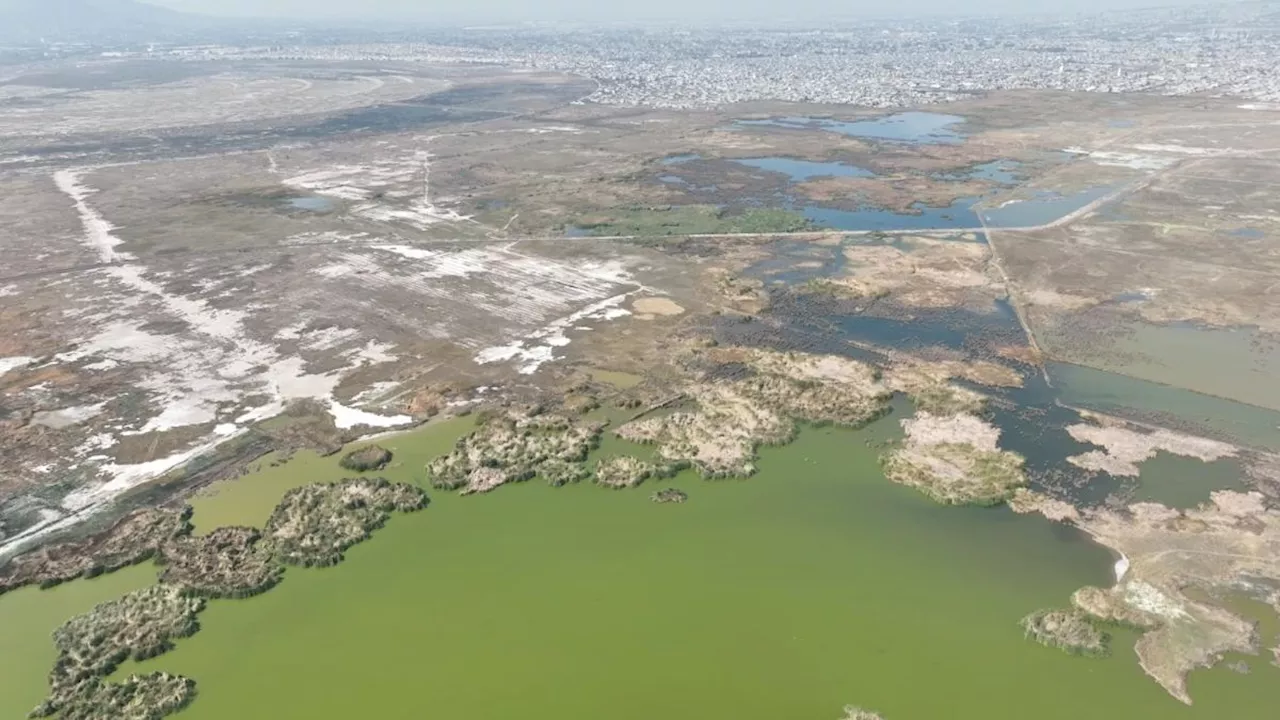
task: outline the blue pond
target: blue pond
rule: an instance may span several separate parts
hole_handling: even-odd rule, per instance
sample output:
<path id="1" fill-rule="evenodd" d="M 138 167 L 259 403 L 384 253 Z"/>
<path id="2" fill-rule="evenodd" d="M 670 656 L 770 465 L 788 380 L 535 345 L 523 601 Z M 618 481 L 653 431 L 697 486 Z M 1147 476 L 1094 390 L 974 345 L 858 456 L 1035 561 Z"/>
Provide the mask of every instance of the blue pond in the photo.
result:
<path id="1" fill-rule="evenodd" d="M 1001 207 L 981 210 L 982 218 L 987 226 L 1008 228 L 1033 227 L 1049 223 L 1078 210 L 1112 192 L 1117 187 L 1113 185 L 1105 185 L 1084 190 L 1074 194 L 1065 196 L 1052 192 L 1040 192 L 1033 199 L 1009 203 Z"/>
<path id="2" fill-rule="evenodd" d="M 1018 183 L 1020 179 L 1018 172 L 1022 165 L 1019 161 L 1012 160 L 997 160 L 975 165 L 960 173 L 940 174 L 939 179 L 950 180 L 977 179 L 990 181 L 1003 185 L 1013 185 Z"/>
<path id="3" fill-rule="evenodd" d="M 305 197 L 300 197 L 290 198 L 286 201 L 291 208 L 315 212 L 325 212 L 333 209 L 334 205 L 333 201 L 328 198 L 316 196 L 309 196 Z"/>
<path id="4" fill-rule="evenodd" d="M 973 229 L 981 225 L 971 208 L 979 198 L 959 198 L 949 207 L 930 207 L 917 203 L 913 207 L 917 214 L 902 213 L 884 209 L 866 208 L 855 210 L 843 210 L 811 206 L 801 208 L 804 216 L 819 226 L 833 229 L 875 231 L 922 229 Z"/>
<path id="5" fill-rule="evenodd" d="M 910 111 L 872 119 L 853 121 L 840 121 L 823 118 L 799 117 L 784 117 L 759 120 L 737 120 L 734 124 L 741 127 L 768 126 L 800 130 L 817 129 L 853 137 L 894 142 L 925 144 L 960 144 L 965 137 L 954 130 L 954 126 L 964 122 L 964 117 L 928 112 Z"/>
<path id="6" fill-rule="evenodd" d="M 1228 234 L 1232 236 L 1248 239 L 1262 239 L 1265 235 L 1262 231 L 1256 228 L 1245 227 L 1228 231 Z"/>
<path id="7" fill-rule="evenodd" d="M 782 157 L 753 158 L 735 159 L 734 163 L 773 172 L 785 173 L 792 182 L 802 182 L 815 177 L 873 177 L 874 173 L 863 168 L 836 162 L 818 162 Z"/>

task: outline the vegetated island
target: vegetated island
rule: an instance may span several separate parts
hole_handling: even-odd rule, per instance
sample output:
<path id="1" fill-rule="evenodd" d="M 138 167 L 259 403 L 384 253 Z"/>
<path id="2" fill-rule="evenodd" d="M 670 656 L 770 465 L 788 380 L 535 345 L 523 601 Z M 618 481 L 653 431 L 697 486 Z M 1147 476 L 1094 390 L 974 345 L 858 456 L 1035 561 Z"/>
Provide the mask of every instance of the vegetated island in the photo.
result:
<path id="1" fill-rule="evenodd" d="M 265 530 L 276 556 L 283 563 L 305 567 L 330 566 L 341 562 L 344 550 L 366 539 L 386 522 L 392 511 L 411 512 L 427 507 L 427 497 L 420 488 L 402 483 L 391 483 L 381 478 L 348 480 L 332 485 L 316 484 L 299 487 L 287 492 L 266 523 Z"/>
<path id="2" fill-rule="evenodd" d="M 859 428 L 887 413 L 891 391 L 879 380 L 879 372 L 869 364 L 843 357 L 736 348 L 711 348 L 695 359 L 705 367 L 679 389 L 696 407 L 632 421 L 617 428 L 617 435 L 626 440 L 656 446 L 656 456 L 667 462 L 687 463 L 705 478 L 745 477 L 754 473 L 757 449 L 762 445 L 782 445 L 794 440 L 798 422 Z M 735 379 L 723 379 L 716 370 L 727 365 L 745 366 L 750 371 Z"/>
<path id="3" fill-rule="evenodd" d="M 674 503 L 678 504 L 686 502 L 688 498 L 688 494 L 676 488 L 664 488 L 652 494 L 651 501 L 658 503 Z"/>
<path id="4" fill-rule="evenodd" d="M 915 417 L 901 421 L 907 436 L 901 446 L 882 455 L 882 465 L 887 479 L 919 490 L 937 502 L 954 505 L 997 505 L 1010 499 L 1016 489 L 1027 483 L 1021 455 L 998 448 L 999 429 L 976 415 L 965 413 L 942 416 L 920 411 Z"/>
<path id="5" fill-rule="evenodd" d="M 285 565 L 328 566 L 341 562 L 344 550 L 368 537 L 386 521 L 392 511 L 411 512 L 425 507 L 428 499 L 420 488 L 379 478 L 358 478 L 300 487 L 287 493 L 273 512 L 263 531 L 241 527 L 223 527 L 203 536 L 193 536 L 189 508 L 180 511 L 146 510 L 125 518 L 104 535 L 86 542 L 51 547 L 10 564 L 0 582 L 5 590 L 36 583 L 47 587 L 109 566 L 113 569 L 155 557 L 162 568 L 159 583 L 103 604 L 64 623 L 53 636 L 59 654 L 50 676 L 50 696 L 30 713 L 32 717 L 59 717 L 65 720 L 154 720 L 178 712 L 195 698 L 196 686 L 192 679 L 161 673 L 131 676 L 120 682 L 106 680 L 126 659 L 144 660 L 171 650 L 174 640 L 195 633 L 207 598 L 244 598 L 267 591 L 280 580 Z M 101 551 L 72 561 L 73 552 Z"/>
<path id="6" fill-rule="evenodd" d="M 452 452 L 428 462 L 427 471 L 431 486 L 441 490 L 459 490 L 463 494 L 485 493 L 511 482 L 519 482 L 542 476 L 550 485 L 559 486 L 580 481 L 591 476 L 585 462 L 591 450 L 597 447 L 605 423 L 588 421 L 549 411 L 541 405 L 492 410 L 479 417 L 480 427 L 458 440 Z"/>
<path id="7" fill-rule="evenodd" d="M 53 634 L 59 656 L 50 675 L 50 696 L 31 713 L 32 717 L 59 717 L 69 720 L 163 717 L 185 707 L 194 697 L 194 683 L 189 679 L 159 674 L 130 676 L 121 684 L 105 680 L 127 659 L 142 661 L 170 650 L 174 639 L 190 636 L 198 630 L 197 615 L 204 607 L 204 599 L 187 595 L 180 586 L 160 584 L 130 593 L 121 599 L 100 604 L 89 612 L 69 620 Z"/>
<path id="8" fill-rule="evenodd" d="M 893 392 L 903 392 L 940 415 L 923 410 L 905 423 L 908 441 L 883 459 L 892 480 L 918 488 L 943 503 L 997 504 L 1026 482 L 1021 456 L 997 448 L 999 431 L 975 414 L 986 405 L 985 395 L 949 382 L 953 377 L 1006 386 L 1020 384 L 1019 374 L 995 363 L 932 362 L 898 359 L 884 375 L 876 366 L 849 357 L 712 345 L 696 348 L 679 363 L 680 374 L 666 383 L 666 398 L 680 401 L 671 412 L 646 412 L 613 430 L 621 439 L 654 446 L 654 459 L 644 460 L 629 456 L 607 457 L 588 467 L 587 456 L 597 445 L 606 425 L 581 418 L 578 414 L 538 405 L 494 409 L 481 416 L 479 428 L 459 440 L 451 452 L 428 463 L 427 472 L 433 487 L 469 494 L 489 492 L 505 484 L 541 477 L 554 487 L 589 479 L 606 488 L 629 488 L 691 468 L 707 479 L 751 476 L 760 445 L 782 445 L 794 439 L 799 423 L 859 428 L 886 414 Z"/>
<path id="9" fill-rule="evenodd" d="M 177 535 L 159 547 L 157 560 L 163 567 L 160 577 L 161 582 L 185 589 L 188 594 L 212 598 L 226 597 L 245 598 L 264 592 L 274 586 L 281 577 L 283 569 L 277 560 L 276 543 L 262 540 L 262 533 L 254 527 L 220 527 L 203 536 Z"/>
<path id="10" fill-rule="evenodd" d="M 614 456 L 603 458 L 597 462 L 593 475 L 594 482 L 599 485 L 615 489 L 635 487 L 649 479 L 659 479 L 673 477 L 679 472 L 689 467 L 689 463 L 680 461 L 658 464 L 646 462 L 631 456 Z"/>
<path id="11" fill-rule="evenodd" d="M 841 720 L 885 720 L 882 716 L 875 712 L 851 705 L 846 705 L 843 709 L 843 715 Z"/>
<path id="12" fill-rule="evenodd" d="M 1077 610 L 1045 609 L 1031 613 L 1022 619 L 1021 624 L 1027 637 L 1047 646 L 1059 648 L 1071 654 L 1095 657 L 1103 657 L 1109 654 L 1109 636 L 1097 627 L 1089 617 Z"/>
<path id="13" fill-rule="evenodd" d="M 458 441 L 452 452 L 429 463 L 426 469 L 433 487 L 470 494 L 487 492 L 505 484 L 540 477 L 557 486 L 592 478 L 604 488 L 633 487 L 651 478 L 667 477 L 689 466 L 706 478 L 751 476 L 758 446 L 789 443 L 795 436 L 797 421 L 857 428 L 887 413 L 891 390 L 878 381 L 878 371 L 866 363 L 844 358 L 737 348 L 712 349 L 691 360 L 695 367 L 667 394 L 691 401 L 695 407 L 627 422 L 614 431 L 623 439 L 657 446 L 654 462 L 625 457 L 603 459 L 592 469 L 587 466 L 587 456 L 598 444 L 605 425 L 539 406 L 500 409 L 483 416 L 480 427 Z M 747 363 L 754 372 L 737 380 L 716 379 L 714 370 L 727 363 Z"/>
<path id="14" fill-rule="evenodd" d="M 377 471 L 381 470 L 389 464 L 393 457 L 392 452 L 378 445 L 369 445 L 348 452 L 340 459 L 339 464 L 342 468 L 356 472 Z"/>

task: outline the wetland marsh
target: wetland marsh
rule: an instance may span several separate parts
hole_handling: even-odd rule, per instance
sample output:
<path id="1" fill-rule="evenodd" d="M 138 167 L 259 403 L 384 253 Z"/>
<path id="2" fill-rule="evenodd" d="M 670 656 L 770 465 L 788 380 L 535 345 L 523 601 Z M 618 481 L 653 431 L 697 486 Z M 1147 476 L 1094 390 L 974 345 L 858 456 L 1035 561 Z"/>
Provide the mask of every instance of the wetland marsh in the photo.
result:
<path id="1" fill-rule="evenodd" d="M 218 135 L 242 150 L 288 135 L 326 143 L 173 161 L 137 151 L 146 166 L 95 165 L 9 179 L 17 246 L 0 401 L 0 540 L 12 544 L 96 512 L 107 536 L 21 556 L 1 571 L 0 627 L 0 718 L 21 717 L 47 697 L 65 718 L 124 717 L 95 699 L 128 697 L 146 672 L 153 692 L 181 691 L 182 718 L 464 717 L 827 719 L 852 704 L 892 720 L 959 718 L 1255 720 L 1280 705 L 1280 670 L 1271 663 L 1276 617 L 1267 609 L 1256 648 L 1249 623 L 1186 589 L 1265 596 L 1280 584 L 1280 498 L 1276 397 L 1264 382 L 1276 373 L 1269 199 L 1225 190 L 1272 174 L 1256 160 L 1201 156 L 1238 140 L 1239 114 L 1152 107 L 1208 134 L 1177 151 L 1159 128 L 1111 140 L 1091 108 L 1032 95 L 876 117 L 829 108 L 755 105 L 749 122 L 732 113 L 631 112 L 567 102 L 590 91 L 578 78 L 523 72 L 521 82 L 477 70 L 451 78 L 367 78 L 377 102 L 337 105 L 241 146 L 249 125 Z M 1143 618 L 1160 597 L 1144 638 L 1080 617 Z M 476 414 L 344 446 L 350 439 L 465 411 Z M 140 700 L 130 720 L 177 708 Z M 1083 659 L 1025 639 L 1045 641 L 1105 657 Z M 199 244 L 172 228 L 199 227 Z"/>
<path id="2" fill-rule="evenodd" d="M 1042 188 L 993 205 L 996 198 L 1012 191 L 1032 172 L 1061 164 L 1063 158 L 1042 152 L 1031 159 L 999 158 L 932 173 L 896 169 L 877 155 L 822 154 L 823 158 L 780 155 L 745 157 L 684 153 L 663 157 L 654 164 L 661 170 L 652 178 L 675 193 L 673 200 L 714 205 L 723 212 L 764 207 L 801 214 L 815 228 L 858 232 L 1035 227 L 1056 222 L 1119 189 L 1117 185 L 1105 183 L 1062 192 Z M 928 113 L 904 113 L 874 120 L 847 122 L 802 118 L 736 121 L 739 130 L 773 128 L 828 131 L 879 142 L 915 144 L 952 143 L 964 137 L 946 130 L 964 118 Z M 916 198 L 904 203 L 902 197 Z"/>

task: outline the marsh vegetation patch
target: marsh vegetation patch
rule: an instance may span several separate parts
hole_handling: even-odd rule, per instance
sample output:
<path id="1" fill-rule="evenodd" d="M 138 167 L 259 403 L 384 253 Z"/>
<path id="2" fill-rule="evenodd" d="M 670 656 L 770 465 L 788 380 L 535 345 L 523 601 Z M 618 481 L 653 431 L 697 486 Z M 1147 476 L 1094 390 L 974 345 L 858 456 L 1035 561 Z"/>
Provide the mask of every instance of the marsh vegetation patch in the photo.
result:
<path id="1" fill-rule="evenodd" d="M 1071 610 L 1046 609 L 1037 611 L 1023 618 L 1021 624 L 1027 637 L 1045 645 L 1059 648 L 1069 653 L 1087 656 L 1100 657 L 1109 654 L 1108 636 L 1100 630 L 1082 612 Z"/>
<path id="2" fill-rule="evenodd" d="M 202 599 L 187 596 L 178 587 L 157 585 L 127 595 L 119 600 L 99 605 L 89 613 L 70 620 L 54 633 L 54 642 L 60 654 L 50 677 L 50 696 L 32 712 L 32 717 L 59 717 L 89 720 L 111 717 L 108 712 L 129 709 L 123 717 L 161 717 L 188 704 L 194 693 L 194 685 L 186 679 L 160 675 L 134 676 L 119 684 L 105 680 L 126 659 L 143 660 L 163 653 L 171 648 L 173 640 L 194 634 L 198 628 L 196 616 L 205 606 Z"/>
<path id="3" fill-rule="evenodd" d="M 900 447 L 887 451 L 882 457 L 882 467 L 889 480 L 917 489 L 937 502 L 953 505 L 997 505 L 1012 498 L 1015 490 L 1027 483 L 1023 458 L 1018 454 L 998 448 L 999 429 L 977 416 L 962 414 L 938 417 L 922 411 L 917 417 L 901 420 L 906 436 Z"/>
<path id="4" fill-rule="evenodd" d="M 428 477 L 433 487 L 444 490 L 458 490 L 465 494 L 488 492 L 506 483 L 524 481 L 541 474 L 553 485 L 562 485 L 590 475 L 582 466 L 590 452 L 598 443 L 604 423 L 579 419 L 533 407 L 494 411 L 484 417 L 480 427 L 460 440 L 452 452 L 431 461 L 427 466 Z"/>
<path id="5" fill-rule="evenodd" d="M 369 537 L 372 532 L 383 525 L 392 511 L 411 512 L 424 508 L 428 502 L 425 493 L 419 488 L 401 483 L 390 483 L 384 479 L 347 479 L 336 483 L 310 485 L 288 491 L 266 523 L 263 533 L 277 557 L 286 564 L 310 567 L 334 565 L 341 561 L 345 550 Z"/>
<path id="6" fill-rule="evenodd" d="M 378 445 L 374 444 L 359 448 L 346 453 L 342 458 L 339 463 L 343 468 L 358 472 L 382 470 L 393 458 L 392 452 Z"/>

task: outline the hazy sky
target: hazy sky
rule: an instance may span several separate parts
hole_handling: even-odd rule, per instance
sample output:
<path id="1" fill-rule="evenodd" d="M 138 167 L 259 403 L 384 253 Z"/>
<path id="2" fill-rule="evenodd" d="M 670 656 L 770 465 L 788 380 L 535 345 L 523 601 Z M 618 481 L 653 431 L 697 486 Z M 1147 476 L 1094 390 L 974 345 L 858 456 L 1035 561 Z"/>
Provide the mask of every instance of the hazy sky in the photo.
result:
<path id="1" fill-rule="evenodd" d="M 1041 0 L 813 0 L 144 0 L 177 9 L 220 15 L 298 17 L 400 18 L 429 21 L 435 19 L 487 21 L 558 20 L 744 19 L 769 18 L 807 20 L 858 15 L 1017 12 L 1043 11 L 1047 4 Z M 1203 4 L 1204 0 L 1061 0 L 1053 6 L 1060 11 L 1113 9 L 1165 5 Z"/>

